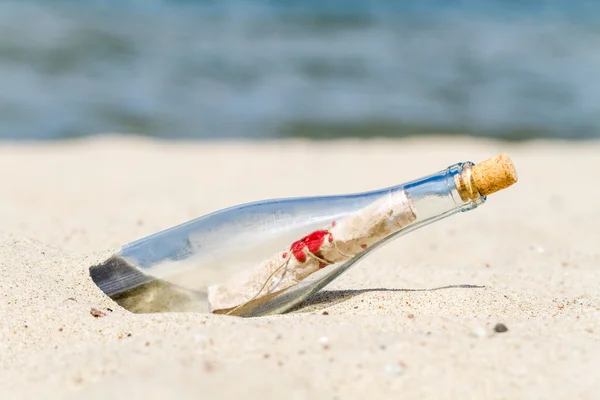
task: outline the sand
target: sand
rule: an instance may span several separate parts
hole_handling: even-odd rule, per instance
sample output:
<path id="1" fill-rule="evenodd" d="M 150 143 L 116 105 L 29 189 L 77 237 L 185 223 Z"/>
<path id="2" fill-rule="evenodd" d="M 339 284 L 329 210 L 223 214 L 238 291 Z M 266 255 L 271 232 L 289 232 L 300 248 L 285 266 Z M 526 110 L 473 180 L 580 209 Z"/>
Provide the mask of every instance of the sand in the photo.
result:
<path id="1" fill-rule="evenodd" d="M 85 140 L 59 143 L 3 143 L 0 148 L 0 398 L 152 398 L 395 399 L 448 398 L 515 399 L 519 398 L 594 399 L 600 389 L 600 217 L 598 175 L 600 168 L 600 143 L 533 142 L 516 144 L 458 138 L 326 142 L 204 143 L 170 143 L 109 135 Z M 388 186 L 426 175 L 461 160 L 479 161 L 505 151 L 517 165 L 520 181 L 509 189 L 491 196 L 482 208 L 429 225 L 378 250 L 291 314 L 252 319 L 190 313 L 142 315 L 123 310 L 97 289 L 88 275 L 88 268 L 108 256 L 121 245 L 220 208 L 264 198 L 357 192 Z M 98 318 L 89 313 L 93 307 L 107 314 Z M 500 322 L 509 331 L 498 333 L 493 329 Z"/>

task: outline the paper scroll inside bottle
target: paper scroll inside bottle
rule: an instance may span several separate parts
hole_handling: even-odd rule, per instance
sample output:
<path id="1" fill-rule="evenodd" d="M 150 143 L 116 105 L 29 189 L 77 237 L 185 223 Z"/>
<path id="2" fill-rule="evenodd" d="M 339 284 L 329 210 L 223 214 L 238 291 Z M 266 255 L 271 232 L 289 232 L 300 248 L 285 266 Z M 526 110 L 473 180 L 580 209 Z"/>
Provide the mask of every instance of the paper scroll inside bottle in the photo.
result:
<path id="1" fill-rule="evenodd" d="M 208 296 L 211 312 L 218 313 L 227 313 L 249 302 L 272 296 L 300 282 L 315 272 L 330 265 L 348 260 L 379 241 L 411 224 L 417 217 L 415 208 L 407 193 L 401 189 L 383 195 L 368 206 L 305 236 L 292 243 L 286 248 L 259 263 L 254 267 L 236 274 L 224 282 L 208 287 Z"/>

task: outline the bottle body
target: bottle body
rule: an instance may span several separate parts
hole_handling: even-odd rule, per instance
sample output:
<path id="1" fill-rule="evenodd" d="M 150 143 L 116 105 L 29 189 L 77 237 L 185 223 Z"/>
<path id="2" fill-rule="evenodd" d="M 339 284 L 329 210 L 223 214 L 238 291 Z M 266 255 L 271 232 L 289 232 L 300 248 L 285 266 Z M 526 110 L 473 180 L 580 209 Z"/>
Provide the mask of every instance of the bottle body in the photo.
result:
<path id="1" fill-rule="evenodd" d="M 102 290 L 126 308 L 138 312 L 179 311 L 215 312 L 210 301 L 212 286 L 226 281 L 232 291 L 249 291 L 248 296 L 226 309 L 228 315 L 256 316 L 285 312 L 326 285 L 376 248 L 401 235 L 456 213 L 471 210 L 485 202 L 485 196 L 466 196 L 460 190 L 472 164 L 468 162 L 453 165 L 444 170 L 416 180 L 388 188 L 355 194 L 271 200 L 246 204 L 216 212 L 126 245 L 107 263 L 92 268 L 92 277 Z M 277 288 L 273 281 L 283 282 L 291 276 L 290 259 L 296 269 L 308 266 L 307 256 L 315 262 L 314 271 Z M 251 286 L 247 273 L 267 266 L 269 260 L 274 261 L 262 273 L 258 271 Z M 406 208 L 396 212 L 400 225 L 390 225 L 395 205 Z M 276 287 L 270 293 L 264 285 Z M 327 257 L 327 245 L 333 256 Z M 236 275 L 243 278 L 231 281 Z"/>

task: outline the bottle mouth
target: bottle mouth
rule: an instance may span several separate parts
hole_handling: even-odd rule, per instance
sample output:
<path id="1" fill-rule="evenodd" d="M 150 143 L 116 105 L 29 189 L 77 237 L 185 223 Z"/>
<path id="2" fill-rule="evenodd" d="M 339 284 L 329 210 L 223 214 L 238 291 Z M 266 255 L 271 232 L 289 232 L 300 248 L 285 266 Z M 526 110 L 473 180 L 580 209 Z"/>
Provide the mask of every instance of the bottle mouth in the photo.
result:
<path id="1" fill-rule="evenodd" d="M 478 202 L 482 197 L 477 188 L 472 172 L 472 168 L 474 164 L 470 163 L 465 163 L 463 166 L 462 171 L 454 176 L 454 181 L 456 189 L 457 190 L 462 201 L 466 202 L 471 201 Z"/>
<path id="2" fill-rule="evenodd" d="M 516 183 L 518 179 L 516 169 L 511 159 L 505 154 L 501 154 L 477 164 L 469 162 L 464 164 L 461 173 L 454 176 L 455 186 L 460 196 L 463 201 L 477 201 L 481 198 L 509 187 Z"/>

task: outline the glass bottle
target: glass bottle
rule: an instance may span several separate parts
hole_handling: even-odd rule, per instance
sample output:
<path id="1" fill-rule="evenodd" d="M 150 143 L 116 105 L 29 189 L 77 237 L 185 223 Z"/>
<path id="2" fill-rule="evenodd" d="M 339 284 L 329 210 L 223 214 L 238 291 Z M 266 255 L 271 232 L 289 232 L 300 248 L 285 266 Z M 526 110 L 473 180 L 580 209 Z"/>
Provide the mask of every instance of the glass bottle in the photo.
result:
<path id="1" fill-rule="evenodd" d="M 451 215 L 472 210 L 484 204 L 488 195 L 511 185 L 517 181 L 517 174 L 509 157 L 503 154 L 478 164 L 461 162 L 428 176 L 388 188 L 354 194 L 267 200 L 240 205 L 212 213 L 128 244 L 107 260 L 90 268 L 91 278 L 105 293 L 123 307 L 133 312 L 211 312 L 246 317 L 255 317 L 286 312 L 328 284 L 373 251 L 393 239 Z"/>

